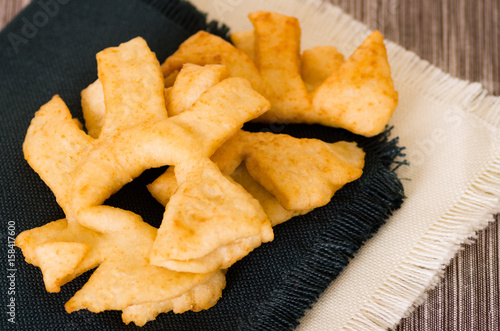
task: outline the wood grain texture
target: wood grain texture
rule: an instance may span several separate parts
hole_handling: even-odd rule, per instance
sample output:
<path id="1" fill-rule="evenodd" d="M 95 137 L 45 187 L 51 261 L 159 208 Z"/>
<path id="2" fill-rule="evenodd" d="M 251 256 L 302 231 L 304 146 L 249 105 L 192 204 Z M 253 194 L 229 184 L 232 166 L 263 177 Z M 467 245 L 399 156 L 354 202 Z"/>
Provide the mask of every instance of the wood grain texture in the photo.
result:
<path id="1" fill-rule="evenodd" d="M 29 3 L 33 0 L 0 0 L 0 29 L 2 28 L 20 11 Z"/>
<path id="2" fill-rule="evenodd" d="M 500 95 L 500 16 L 500 1 L 494 0 L 471 1 L 465 0 L 447 0 L 441 1 L 423 0 L 417 1 L 383 0 L 372 1 L 368 0 L 327 0 L 331 3 L 340 7 L 356 19 L 363 22 L 373 29 L 379 29 L 386 38 L 395 42 L 416 53 L 422 58 L 428 61 L 454 76 L 467 80 L 481 82 L 492 94 Z"/>
<path id="3" fill-rule="evenodd" d="M 380 30 L 386 38 L 393 41 L 414 52 L 422 58 L 454 76 L 463 79 L 480 82 L 491 94 L 500 95 L 500 1 L 494 0 L 475 1 L 461 0 L 445 0 L 441 1 L 425 0 L 415 1 L 381 0 L 327 0 L 331 3 L 340 7 L 356 19 L 363 22 L 371 28 Z M 467 246 L 454 258 L 446 269 L 442 279 L 433 290 L 428 291 L 428 299 L 399 324 L 396 331 L 453 330 L 468 330 L 495 331 L 500 330 L 500 253 L 499 249 L 500 233 L 500 218 L 497 214 L 496 221 L 478 234 L 475 244 Z"/>
<path id="4" fill-rule="evenodd" d="M 500 0 L 445 0 L 441 1 L 427 0 L 414 1 L 392 0 L 325 0 L 340 7 L 356 19 L 363 22 L 371 28 L 380 30 L 387 39 L 391 40 L 416 53 L 422 58 L 439 67 L 453 76 L 482 83 L 486 89 L 495 95 L 500 95 Z M 478 234 L 476 243 L 465 247 L 451 262 L 445 271 L 444 276 L 434 289 L 429 291 L 427 300 L 406 318 L 402 320 L 396 331 L 431 330 L 476 330 L 487 331 L 500 330 L 500 222 L 497 214 L 496 221 Z M 7 24 L 30 0 L 0 0 L 0 28 Z"/>

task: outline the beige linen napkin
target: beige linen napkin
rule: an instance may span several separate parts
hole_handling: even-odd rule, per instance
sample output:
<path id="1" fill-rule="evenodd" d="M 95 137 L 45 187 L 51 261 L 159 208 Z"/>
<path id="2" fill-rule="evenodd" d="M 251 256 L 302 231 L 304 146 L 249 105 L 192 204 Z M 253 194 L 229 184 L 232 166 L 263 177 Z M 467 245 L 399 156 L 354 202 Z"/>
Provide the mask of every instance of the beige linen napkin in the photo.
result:
<path id="1" fill-rule="evenodd" d="M 399 105 L 390 123 L 395 126 L 392 135 L 400 137 L 400 145 L 405 146 L 410 167 L 400 167 L 398 174 L 403 182 L 407 198 L 402 208 L 395 213 L 373 238 L 367 242 L 341 275 L 336 279 L 302 320 L 298 330 L 384 330 L 395 326 L 409 310 L 424 299 L 426 290 L 436 283 L 444 268 L 464 243 L 493 219 L 492 215 L 500 210 L 500 97 L 490 97 L 480 84 L 455 79 L 392 42 L 386 41 L 393 77 L 400 96 Z M 252 29 L 246 15 L 255 10 L 275 11 L 300 18 L 302 30 L 302 49 L 319 45 L 335 45 L 347 58 L 370 32 L 367 27 L 330 5 L 315 1 L 260 0 L 256 1 L 230 0 L 193 0 L 194 4 L 211 17 L 227 24 L 232 31 Z"/>

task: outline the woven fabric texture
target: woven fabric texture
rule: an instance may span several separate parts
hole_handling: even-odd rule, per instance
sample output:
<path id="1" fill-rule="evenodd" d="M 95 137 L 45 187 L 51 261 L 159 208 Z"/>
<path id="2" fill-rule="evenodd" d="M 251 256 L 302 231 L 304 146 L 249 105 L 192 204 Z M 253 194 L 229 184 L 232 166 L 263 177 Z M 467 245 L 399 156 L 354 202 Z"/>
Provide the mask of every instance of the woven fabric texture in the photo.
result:
<path id="1" fill-rule="evenodd" d="M 430 0 L 408 1 L 382 0 L 327 0 L 372 28 L 380 30 L 388 40 L 394 41 L 417 54 L 455 77 L 481 83 L 492 95 L 500 95 L 500 30 L 499 26 L 500 12 L 500 2 L 495 0 L 474 1 L 462 0 L 450 0 L 436 1 Z M 396 330 L 402 331 L 453 330 L 498 330 L 500 323 L 500 215 L 496 215 L 496 221 L 478 233 L 477 239 L 457 255 L 446 269 L 442 280 L 437 284 L 436 288 L 429 291 L 427 300 L 406 318 L 402 319 Z"/>
<path id="2" fill-rule="evenodd" d="M 175 1 L 88 1 L 58 1 L 45 23 L 40 11 L 45 9 L 35 2 L 30 5 L 0 33 L 0 108 L 2 120 L 0 124 L 2 151 L 0 158 L 2 187 L 1 202 L 2 238 L 12 237 L 5 231 L 11 223 L 16 234 L 64 217 L 51 192 L 23 159 L 22 144 L 26 131 L 35 111 L 54 94 L 60 94 L 74 115 L 81 120 L 80 91 L 97 78 L 95 54 L 103 48 L 116 45 L 141 34 L 162 62 L 181 42 L 199 28 L 226 35 L 227 30 L 205 22 L 205 18 L 186 4 Z M 279 131 L 299 137 L 315 137 L 330 141 L 345 140 L 356 141 L 368 152 L 363 178 L 341 189 L 329 205 L 276 227 L 274 243 L 264 245 L 229 270 L 223 298 L 214 308 L 200 313 L 164 314 L 141 329 L 148 330 L 238 330 L 275 330 L 293 328 L 304 312 L 338 274 L 362 245 L 403 202 L 403 187 L 393 171 L 402 152 L 395 139 L 388 138 L 389 132 L 370 139 L 359 137 L 344 131 L 316 126 L 289 125 Z M 41 330 L 98 330 L 133 329 L 122 324 L 119 311 L 96 314 L 85 311 L 66 314 L 63 305 L 89 278 L 91 271 L 65 285 L 57 295 L 45 292 L 39 269 L 24 262 L 21 252 L 16 248 L 13 268 L 2 268 L 2 293 L 8 292 L 8 286 L 14 285 L 15 311 L 15 325 L 9 324 L 4 315 L 1 320 L 0 329 Z M 163 209 L 147 193 L 144 184 L 151 181 L 159 171 L 148 171 L 111 198 L 107 203 L 134 211 L 153 225 L 158 225 Z M 11 272 L 15 272 L 13 283 L 4 281 Z M 7 256 L 9 245 L 2 245 L 2 257 Z M 252 131 L 270 128 L 249 126 Z"/>

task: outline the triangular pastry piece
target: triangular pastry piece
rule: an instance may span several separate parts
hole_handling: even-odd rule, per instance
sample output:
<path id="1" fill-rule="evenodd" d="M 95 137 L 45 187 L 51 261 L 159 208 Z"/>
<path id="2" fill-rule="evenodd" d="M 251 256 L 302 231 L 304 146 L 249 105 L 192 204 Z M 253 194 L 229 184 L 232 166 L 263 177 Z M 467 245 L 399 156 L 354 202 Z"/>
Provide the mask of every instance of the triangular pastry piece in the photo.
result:
<path id="1" fill-rule="evenodd" d="M 354 133 L 366 136 L 373 136 L 384 131 L 386 125 L 396 108 L 398 101 L 398 93 L 395 91 L 383 38 L 379 31 L 374 31 L 327 80 L 323 82 L 314 95 L 313 108 L 315 115 L 322 118 L 322 123 L 330 126 L 344 128 Z"/>
<path id="2" fill-rule="evenodd" d="M 36 254 L 39 266 L 42 271 L 46 288 L 48 292 L 59 292 L 62 285 L 74 278 L 73 274 L 75 271 L 77 266 L 84 258 L 89 248 L 87 244 L 75 242 L 49 242 L 36 247 Z"/>
<path id="3" fill-rule="evenodd" d="M 151 263 L 160 266 L 175 270 L 200 273 L 228 267 L 262 243 L 273 240 L 273 234 L 270 222 L 258 202 L 240 186 L 222 175 L 215 164 L 207 160 L 202 167 L 198 164 L 192 166 L 188 169 L 183 169 L 186 165 L 176 166 L 177 179 L 179 186 L 167 205 L 162 224 L 159 229 L 151 255 Z"/>

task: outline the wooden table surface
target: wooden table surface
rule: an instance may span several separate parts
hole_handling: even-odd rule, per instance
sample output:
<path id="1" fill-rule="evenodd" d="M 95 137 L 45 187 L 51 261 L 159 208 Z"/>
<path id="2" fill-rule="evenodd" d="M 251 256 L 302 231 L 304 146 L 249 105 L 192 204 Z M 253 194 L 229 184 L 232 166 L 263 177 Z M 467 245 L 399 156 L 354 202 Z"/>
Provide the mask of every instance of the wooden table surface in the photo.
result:
<path id="1" fill-rule="evenodd" d="M 387 39 L 391 40 L 416 53 L 422 58 L 439 67 L 453 76 L 482 83 L 487 90 L 495 95 L 500 95 L 500 0 L 444 0 L 440 1 L 430 0 L 409 1 L 395 0 L 326 0 L 340 7 L 356 19 L 361 21 L 373 29 L 379 29 Z M 466 247 L 452 260 L 439 284 L 429 292 L 427 300 L 400 323 L 396 330 L 479 330 L 483 331 L 500 329 L 500 245 L 500 222 L 497 214 L 496 221 L 479 233 L 475 243 Z M 6 25 L 30 0 L 0 0 L 0 28 Z"/>

